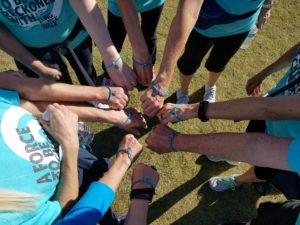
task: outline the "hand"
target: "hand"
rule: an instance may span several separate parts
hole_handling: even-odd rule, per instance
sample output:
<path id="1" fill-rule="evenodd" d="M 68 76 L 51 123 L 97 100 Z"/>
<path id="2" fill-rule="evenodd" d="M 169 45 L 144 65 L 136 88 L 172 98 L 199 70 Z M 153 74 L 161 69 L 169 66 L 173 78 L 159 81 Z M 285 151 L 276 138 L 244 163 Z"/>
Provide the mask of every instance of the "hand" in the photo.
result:
<path id="1" fill-rule="evenodd" d="M 262 8 L 260 12 L 260 14 L 258 18 L 257 24 L 257 28 L 259 29 L 263 28 L 262 27 L 269 18 L 270 18 L 271 14 L 271 10 L 266 8 Z"/>
<path id="2" fill-rule="evenodd" d="M 129 96 L 127 92 L 121 87 L 109 87 L 112 93 L 112 95 L 108 103 L 113 109 L 117 109 L 119 110 L 124 109 L 127 105 L 129 100 Z M 109 89 L 106 87 L 99 87 L 101 92 L 101 93 L 105 93 L 102 103 L 108 100 L 109 96 Z"/>
<path id="3" fill-rule="evenodd" d="M 49 105 L 46 110 L 49 113 L 50 121 L 45 121 L 41 116 L 39 119 L 44 129 L 52 135 L 59 143 L 62 147 L 62 150 L 74 150 L 74 149 L 78 151 L 79 147 L 78 134 L 78 116 L 72 112 L 66 107 L 63 105 L 56 104 Z"/>
<path id="4" fill-rule="evenodd" d="M 176 132 L 175 131 L 167 126 L 162 125 L 158 125 L 154 127 L 151 132 L 146 139 L 146 143 L 150 149 L 159 154 L 169 153 L 170 151 L 169 141 L 168 139 L 170 134 L 174 132 Z M 174 145 L 174 141 L 175 137 L 173 140 L 173 147 Z"/>
<path id="5" fill-rule="evenodd" d="M 40 70 L 39 75 L 43 78 L 53 80 L 59 80 L 61 78 L 62 74 L 58 69 L 53 68 L 46 66 L 45 66 Z"/>
<path id="6" fill-rule="evenodd" d="M 258 74 L 254 76 L 247 81 L 246 87 L 246 91 L 248 95 L 250 95 L 254 96 L 260 94 L 262 90 L 261 86 L 262 82 L 265 79 L 259 74 Z"/>
<path id="7" fill-rule="evenodd" d="M 133 170 L 132 179 L 131 177 L 132 182 L 141 179 L 145 177 L 147 177 L 151 180 L 153 185 L 156 187 L 160 177 L 158 172 L 150 166 L 143 164 L 138 164 L 134 166 Z M 136 183 L 132 188 L 132 189 L 136 189 L 151 188 L 150 186 L 145 183 L 139 182 L 140 183 Z"/>
<path id="8" fill-rule="evenodd" d="M 153 90 L 150 88 L 148 88 L 141 97 L 140 99 L 142 104 L 141 105 L 144 112 L 147 116 L 152 117 L 156 115 L 162 107 L 164 102 L 164 97 L 160 96 L 161 95 L 152 96 Z"/>
<path id="9" fill-rule="evenodd" d="M 145 64 L 140 63 L 138 64 L 134 62 L 133 65 L 133 69 L 137 76 L 137 82 L 144 86 L 149 86 L 151 83 L 154 77 L 154 74 L 152 62 L 150 55 L 142 60 L 138 60 L 138 62 L 142 62 Z M 135 59 L 136 61 L 136 58 Z"/>
<path id="10" fill-rule="evenodd" d="M 123 114 L 119 116 L 120 120 L 120 122 L 116 125 L 119 125 L 121 129 L 125 130 L 136 135 L 140 135 L 140 133 L 138 129 L 137 128 L 141 127 L 145 129 L 147 128 L 147 124 L 144 117 L 143 118 L 142 114 L 135 109 L 133 108 L 128 108 L 127 111 L 129 112 L 126 113 L 124 110 L 120 111 L 121 114 Z M 127 113 L 131 114 L 131 118 L 129 119 L 127 114 Z M 126 121 L 128 120 L 125 125 L 121 126 L 120 125 Z"/>
<path id="11" fill-rule="evenodd" d="M 119 149 L 123 149 L 130 148 L 133 160 L 134 161 L 137 159 L 142 152 L 142 146 L 135 137 L 131 134 L 128 134 L 123 137 L 119 146 Z M 130 159 L 127 154 L 128 153 L 120 152 L 117 157 L 124 157 L 129 167 L 131 164 L 131 163 Z"/>
<path id="12" fill-rule="evenodd" d="M 173 111 L 175 107 L 178 116 L 181 120 L 185 120 L 190 118 L 189 114 L 190 114 L 191 109 L 189 105 L 187 104 L 180 104 L 166 103 L 158 113 L 157 116 L 162 124 L 166 124 L 169 122 L 176 122 L 177 120 L 177 119 L 172 113 L 172 109 Z"/>
<path id="13" fill-rule="evenodd" d="M 125 63 L 121 61 L 121 62 L 116 65 L 116 68 L 110 68 L 106 71 L 108 72 L 110 77 L 114 83 L 118 86 L 126 88 L 129 90 L 133 90 L 133 87 L 136 86 L 136 75 L 132 69 Z"/>

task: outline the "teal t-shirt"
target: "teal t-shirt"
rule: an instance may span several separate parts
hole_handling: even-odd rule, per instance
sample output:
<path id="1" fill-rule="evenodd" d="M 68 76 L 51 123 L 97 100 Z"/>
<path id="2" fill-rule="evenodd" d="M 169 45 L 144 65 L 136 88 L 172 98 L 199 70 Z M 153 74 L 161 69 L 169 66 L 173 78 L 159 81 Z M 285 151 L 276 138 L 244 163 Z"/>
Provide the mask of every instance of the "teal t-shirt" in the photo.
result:
<path id="1" fill-rule="evenodd" d="M 266 132 L 269 134 L 281 137 L 297 138 L 300 137 L 300 120 L 281 120 L 271 121 L 267 120 L 266 123 Z M 286 73 L 276 86 L 276 87 L 271 90 L 270 93 L 277 90 L 298 78 L 299 78 L 300 74 L 300 49 L 299 47 L 296 54 L 291 63 L 290 67 Z M 300 94 L 300 84 L 299 84 L 290 88 L 284 92 L 279 94 L 280 96 L 291 95 Z"/>
<path id="2" fill-rule="evenodd" d="M 68 0 L 7 0 L 3 1 L 0 1 L 0 22 L 11 31 L 12 34 L 24 45 L 30 47 L 37 47 L 35 48 L 45 47 L 65 41 L 70 34 L 78 18 Z"/>
<path id="3" fill-rule="evenodd" d="M 260 10 L 263 4 L 264 0 L 213 0 L 216 2 L 227 12 L 234 15 L 241 15 L 254 10 L 259 9 L 254 14 L 244 19 L 238 20 L 234 22 L 226 24 L 213 25 L 213 26 L 207 29 L 202 29 L 195 27 L 194 29 L 202 35 L 209 37 L 217 37 L 228 36 L 242 33 L 247 32 L 253 27 L 257 20 L 260 12 Z M 212 1 L 210 0 L 204 0 L 207 1 Z M 208 16 L 210 15 L 205 15 Z"/>
<path id="4" fill-rule="evenodd" d="M 61 212 L 61 207 L 58 201 L 52 201 L 51 198 L 53 196 L 59 181 L 60 171 L 60 160 L 51 142 L 40 125 L 35 116 L 20 107 L 20 100 L 17 92 L 0 89 L 0 172 L 0 189 L 8 189 L 13 191 L 26 193 L 35 194 L 40 196 L 35 203 L 37 208 L 31 212 L 20 212 L 16 213 L 0 212 L 0 225 L 20 224 L 33 225 L 41 225 L 52 224 L 59 216 Z"/>
<path id="5" fill-rule="evenodd" d="M 151 10 L 160 6 L 164 3 L 164 0 L 134 0 L 135 8 L 136 6 L 136 11 L 139 13 Z M 116 16 L 121 17 L 121 13 L 118 6 L 118 1 L 120 0 L 108 0 L 108 9 L 110 12 Z"/>

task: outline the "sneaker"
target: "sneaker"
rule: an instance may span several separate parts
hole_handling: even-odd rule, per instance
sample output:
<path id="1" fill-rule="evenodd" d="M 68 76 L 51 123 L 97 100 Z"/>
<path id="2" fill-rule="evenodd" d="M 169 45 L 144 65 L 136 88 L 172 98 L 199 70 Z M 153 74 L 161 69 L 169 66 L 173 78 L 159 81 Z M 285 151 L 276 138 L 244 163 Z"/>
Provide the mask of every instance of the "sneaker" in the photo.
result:
<path id="1" fill-rule="evenodd" d="M 176 92 L 176 97 L 177 99 L 176 104 L 188 104 L 189 102 L 189 97 L 186 93 L 182 92 L 182 90 L 181 89 L 177 89 Z"/>
<path id="2" fill-rule="evenodd" d="M 214 102 L 215 102 L 216 96 L 216 85 L 212 86 L 212 87 L 207 84 L 205 86 L 205 92 L 203 97 L 203 101 Z"/>
<path id="3" fill-rule="evenodd" d="M 208 160 L 212 161 L 213 162 L 220 162 L 224 161 L 231 165 L 236 166 L 240 164 L 240 162 L 235 161 L 226 159 L 221 157 L 213 156 L 206 156 Z"/>
<path id="4" fill-rule="evenodd" d="M 234 190 L 234 189 L 240 185 L 235 182 L 235 177 L 240 175 L 238 174 L 232 174 L 234 175 L 219 177 L 213 177 L 209 179 L 209 185 L 211 189 L 215 191 L 220 192 L 230 189 Z"/>

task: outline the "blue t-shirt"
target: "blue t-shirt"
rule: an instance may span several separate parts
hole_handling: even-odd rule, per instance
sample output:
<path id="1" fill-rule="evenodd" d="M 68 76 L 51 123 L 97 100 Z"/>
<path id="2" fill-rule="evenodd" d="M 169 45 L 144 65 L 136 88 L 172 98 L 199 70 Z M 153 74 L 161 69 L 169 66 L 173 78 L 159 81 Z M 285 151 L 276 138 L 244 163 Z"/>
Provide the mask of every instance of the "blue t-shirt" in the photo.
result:
<path id="1" fill-rule="evenodd" d="M 296 138 L 300 137 L 300 120 L 271 120 L 273 121 L 267 120 L 266 123 L 266 132 L 271 135 L 282 137 Z M 271 93 L 277 90 L 298 78 L 299 78 L 300 74 L 300 49 L 299 47 L 296 54 L 291 63 L 290 67 L 286 73 L 276 86 L 276 87 L 271 90 L 270 93 Z M 279 94 L 279 96 L 283 96 L 290 95 L 300 94 L 300 84 L 298 84 Z"/>
<path id="2" fill-rule="evenodd" d="M 196 25 L 194 29 L 202 35 L 209 37 L 217 37 L 228 36 L 242 33 L 250 31 L 250 30 L 256 22 L 258 18 L 261 8 L 263 4 L 264 0 L 214 0 L 219 6 L 227 12 L 234 15 L 241 15 L 252 11 L 257 9 L 257 12 L 250 16 L 244 19 L 238 20 L 234 22 L 226 24 L 220 24 L 214 25 L 207 29 L 200 29 Z M 203 4 L 208 3 L 212 0 L 204 0 Z M 207 18 L 211 15 L 205 15 Z M 200 13 L 201 15 L 201 10 Z"/>
<path id="3" fill-rule="evenodd" d="M 76 224 L 85 225 L 96 225 L 101 219 L 111 205 L 115 195 L 114 191 L 110 187 L 103 183 L 99 182 L 93 182 L 90 186 L 86 192 L 82 197 L 64 218 L 56 223 L 55 225 L 72 225 Z"/>
<path id="4" fill-rule="evenodd" d="M 40 1 L 32 0 L 7 0 L 5 1 L 0 1 L 0 22 L 9 29 L 12 34 L 24 45 L 30 47 L 45 47 L 65 41 L 70 34 L 78 18 L 68 0 L 38 0 Z"/>
<path id="5" fill-rule="evenodd" d="M 58 218 L 61 212 L 61 207 L 58 201 L 50 201 L 54 193 L 59 180 L 60 172 L 60 160 L 58 156 L 55 152 L 52 144 L 37 120 L 36 117 L 20 107 L 20 100 L 17 92 L 0 89 L 0 172 L 0 189 L 8 189 L 13 191 L 34 194 L 39 196 L 36 201 L 36 209 L 31 212 L 20 212 L 16 213 L 8 212 L 0 212 L 0 225 L 16 224 L 37 225 L 51 224 Z"/>
<path id="6" fill-rule="evenodd" d="M 136 6 L 136 11 L 139 13 L 151 10 L 160 6 L 164 3 L 164 0 L 134 0 L 135 8 Z M 108 0 L 108 10 L 113 14 L 116 16 L 121 17 L 121 13 L 118 6 L 118 1 L 120 0 Z"/>

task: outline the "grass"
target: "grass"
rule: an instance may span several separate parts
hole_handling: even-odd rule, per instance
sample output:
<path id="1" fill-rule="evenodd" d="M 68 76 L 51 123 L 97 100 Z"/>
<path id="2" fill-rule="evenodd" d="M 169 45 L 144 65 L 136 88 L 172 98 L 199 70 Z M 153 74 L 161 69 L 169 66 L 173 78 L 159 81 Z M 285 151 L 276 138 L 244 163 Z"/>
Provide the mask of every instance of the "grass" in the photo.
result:
<path id="1" fill-rule="evenodd" d="M 179 225 L 190 224 L 213 225 L 223 222 L 247 220 L 254 217 L 259 203 L 271 200 L 277 201 L 285 198 L 272 188 L 272 194 L 264 197 L 257 194 L 252 185 L 245 185 L 237 190 L 220 193 L 210 191 L 206 182 L 211 176 L 224 175 L 235 173 L 242 173 L 248 169 L 250 165 L 244 164 L 235 167 L 222 163 L 211 163 L 203 156 L 190 153 L 175 153 L 159 156 L 149 150 L 144 143 L 147 133 L 138 139 L 145 146 L 144 151 L 138 161 L 155 165 L 160 173 L 161 177 L 154 200 L 150 207 L 149 216 L 149 224 L 156 225 Z M 254 41 L 248 49 L 239 51 L 231 61 L 218 82 L 218 93 L 217 100 L 219 101 L 246 96 L 245 85 L 248 79 L 274 60 L 290 47 L 299 41 L 300 33 L 300 2 L 296 0 L 290 0 L 286 1 L 276 0 L 272 13 L 272 17 L 258 34 Z M 193 134 L 225 131 L 236 132 L 244 132 L 247 122 L 235 123 L 231 121 L 212 120 L 207 123 L 201 123 L 197 119 L 170 125 L 178 131 Z M 124 132 L 107 124 L 93 123 L 92 127 L 97 134 L 94 144 L 94 148 L 98 154 L 112 157 Z M 178 0 L 166 2 L 158 29 L 158 47 L 156 71 L 158 71 L 170 23 L 175 13 Z M 123 181 L 121 186 L 116 196 L 116 200 L 113 206 L 113 210 L 120 214 L 126 213 L 129 203 L 128 196 L 131 170 Z M 190 92 L 194 101 L 199 101 L 202 93 L 202 89 L 208 74 L 202 66 L 198 71 L 190 87 Z M 0 62 L 1 71 L 15 68 L 12 58 L 0 51 Z M 140 109 L 139 97 L 142 93 L 135 89 L 131 94 L 130 105 Z M 266 90 L 274 85 L 283 73 L 279 72 L 267 80 L 263 85 Z M 130 46 L 127 41 L 121 54 L 126 62 L 131 63 L 131 53 Z M 96 48 L 94 52 L 95 58 L 94 63 L 99 74 L 101 74 L 101 59 Z M 178 86 L 178 71 L 176 70 L 170 89 L 171 94 Z M 106 16 L 106 3 L 100 2 L 101 7 Z M 154 118 L 148 121 L 152 124 L 158 123 Z"/>

